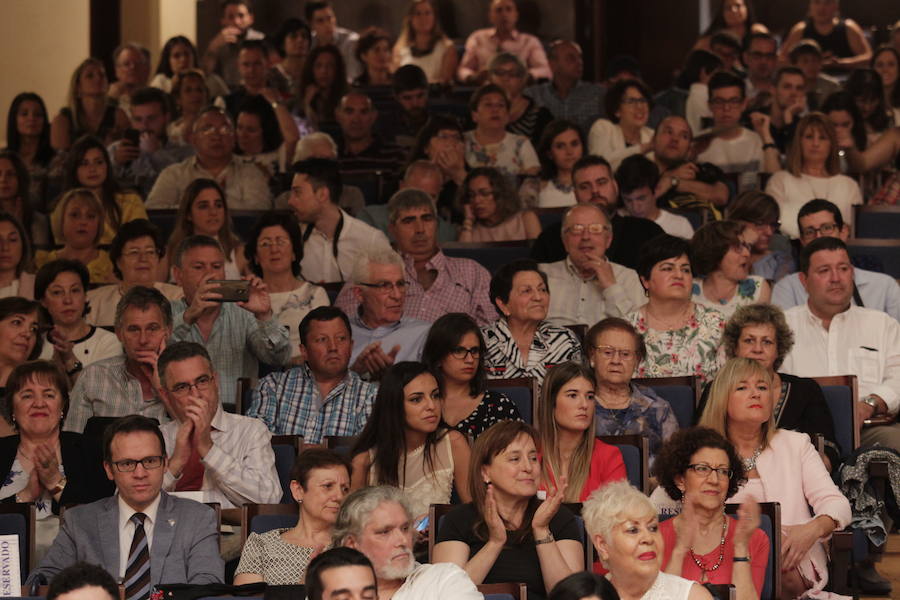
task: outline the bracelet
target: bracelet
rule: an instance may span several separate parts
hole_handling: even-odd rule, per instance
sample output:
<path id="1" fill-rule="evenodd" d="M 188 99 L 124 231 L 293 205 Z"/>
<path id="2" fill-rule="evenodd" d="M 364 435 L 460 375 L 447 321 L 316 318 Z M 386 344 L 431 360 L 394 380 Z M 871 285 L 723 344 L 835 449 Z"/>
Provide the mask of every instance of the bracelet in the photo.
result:
<path id="1" fill-rule="evenodd" d="M 750 558 L 746 556 L 740 557 L 735 556 L 734 558 L 733 556 L 733 562 L 750 562 Z"/>
<path id="2" fill-rule="evenodd" d="M 770 148 L 774 148 L 777 149 L 777 145 L 774 143 L 765 143 L 767 144 L 763 144 L 762 148 L 764 151 Z"/>
<path id="3" fill-rule="evenodd" d="M 551 543 L 555 541 L 555 539 L 552 533 L 548 533 L 546 537 L 538 539 L 537 538 L 534 542 L 535 546 L 543 544 Z"/>

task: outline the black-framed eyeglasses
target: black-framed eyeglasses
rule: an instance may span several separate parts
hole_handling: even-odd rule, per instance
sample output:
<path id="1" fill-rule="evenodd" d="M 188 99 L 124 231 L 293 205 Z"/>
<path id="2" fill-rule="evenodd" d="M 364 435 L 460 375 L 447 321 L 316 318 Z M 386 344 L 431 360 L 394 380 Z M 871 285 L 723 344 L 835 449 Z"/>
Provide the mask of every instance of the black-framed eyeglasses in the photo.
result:
<path id="1" fill-rule="evenodd" d="M 451 349 L 450 353 L 454 358 L 461 359 L 465 359 L 467 355 L 471 355 L 474 359 L 478 359 L 481 354 L 481 349 L 479 346 L 475 346 L 468 348 L 458 346 Z"/>
<path id="2" fill-rule="evenodd" d="M 824 224 L 818 228 L 814 227 L 807 227 L 801 230 L 802 236 L 806 238 L 816 237 L 820 235 L 825 236 L 830 236 L 840 230 L 836 223 L 830 223 L 828 224 Z"/>
<path id="3" fill-rule="evenodd" d="M 404 291 L 409 284 L 410 283 L 404 280 L 399 280 L 394 282 L 384 281 L 373 283 L 360 282 L 358 285 L 374 289 L 380 293 L 389 293 L 394 287 L 399 291 Z"/>
<path id="4" fill-rule="evenodd" d="M 694 464 L 688 465 L 688 469 L 692 470 L 699 475 L 705 478 L 708 478 L 712 472 L 716 472 L 718 476 L 726 479 L 730 479 L 733 473 L 732 469 L 725 467 L 720 467 L 716 468 L 704 463 L 700 463 L 698 464 Z"/>
<path id="5" fill-rule="evenodd" d="M 192 383 L 184 382 L 175 385 L 169 390 L 177 397 L 182 397 L 188 395 L 193 387 L 200 391 L 205 391 L 212 384 L 213 377 L 205 374 L 200 376 Z"/>
<path id="6" fill-rule="evenodd" d="M 137 464 L 141 464 L 145 470 L 153 470 L 161 467 L 165 459 L 165 456 L 148 456 L 139 460 L 127 459 L 112 462 L 118 472 L 131 472 L 135 471 Z"/>

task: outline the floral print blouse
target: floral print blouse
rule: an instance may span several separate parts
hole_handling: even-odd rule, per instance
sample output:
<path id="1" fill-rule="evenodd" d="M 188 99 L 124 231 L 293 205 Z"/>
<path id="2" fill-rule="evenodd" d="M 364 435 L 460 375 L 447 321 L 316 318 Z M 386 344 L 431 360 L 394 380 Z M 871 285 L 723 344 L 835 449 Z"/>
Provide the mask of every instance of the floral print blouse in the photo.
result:
<path id="1" fill-rule="evenodd" d="M 598 436 L 639 434 L 648 438 L 650 455 L 649 461 L 651 466 L 661 446 L 678 428 L 678 422 L 669 402 L 662 398 L 651 388 L 636 385 L 631 383 L 631 401 L 627 407 L 620 409 L 606 408 L 597 403 L 595 410 L 595 431 Z"/>
<path id="2" fill-rule="evenodd" d="M 728 301 L 724 302 L 709 299 L 703 293 L 701 279 L 695 279 L 692 288 L 692 298 L 694 302 L 718 310 L 728 319 L 739 306 L 757 303 L 765 284 L 764 278 L 757 275 L 752 275 L 738 283 L 736 292 Z"/>
<path id="3" fill-rule="evenodd" d="M 526 137 L 508 132 L 500 143 L 483 145 L 476 140 L 474 130 L 464 133 L 465 149 L 465 161 L 470 168 L 481 167 L 493 167 L 512 179 L 521 174 L 526 170 L 539 167 L 540 163 L 534 147 Z"/>
<path id="4" fill-rule="evenodd" d="M 694 313 L 687 324 L 679 330 L 659 331 L 649 328 L 643 310 L 637 310 L 627 318 L 644 337 L 648 355 L 637 368 L 635 376 L 643 378 L 683 376 L 697 376 L 701 382 L 711 381 L 724 362 L 724 351 L 720 343 L 726 320 L 721 311 L 694 303 Z"/>

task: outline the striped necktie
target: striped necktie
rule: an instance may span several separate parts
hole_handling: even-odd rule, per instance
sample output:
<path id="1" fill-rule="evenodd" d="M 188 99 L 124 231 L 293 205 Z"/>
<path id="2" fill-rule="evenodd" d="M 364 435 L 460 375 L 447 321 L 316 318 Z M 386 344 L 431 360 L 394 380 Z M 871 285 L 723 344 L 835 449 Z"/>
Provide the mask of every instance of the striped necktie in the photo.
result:
<path id="1" fill-rule="evenodd" d="M 135 513 L 130 519 L 135 525 L 134 536 L 130 547 L 127 565 L 124 578 L 125 600 L 141 600 L 148 597 L 151 586 L 149 546 L 144 527 L 144 521 L 148 516 L 143 513 Z"/>

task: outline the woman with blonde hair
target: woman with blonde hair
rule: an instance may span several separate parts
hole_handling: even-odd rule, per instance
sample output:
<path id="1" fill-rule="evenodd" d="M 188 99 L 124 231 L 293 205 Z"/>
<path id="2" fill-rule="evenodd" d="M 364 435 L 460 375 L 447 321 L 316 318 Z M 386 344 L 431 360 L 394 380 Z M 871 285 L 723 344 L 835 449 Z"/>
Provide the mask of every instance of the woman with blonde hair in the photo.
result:
<path id="1" fill-rule="evenodd" d="M 172 79 L 171 96 L 175 105 L 177 118 L 168 124 L 167 135 L 171 142 L 186 144 L 190 142 L 190 136 L 193 123 L 202 109 L 208 105 L 211 97 L 210 89 L 205 75 L 201 70 L 193 68 L 175 74 Z"/>
<path id="2" fill-rule="evenodd" d="M 429 83 L 452 84 L 458 64 L 458 57 L 454 44 L 442 31 L 436 13 L 436 8 L 433 0 L 413 0 L 410 4 L 402 26 L 401 32 L 393 48 L 393 71 L 407 64 L 413 64 L 420 67 L 426 74 Z"/>
<path id="3" fill-rule="evenodd" d="M 564 475 L 568 483 L 564 498 L 565 502 L 583 502 L 593 491 L 607 482 L 626 478 L 627 474 L 621 453 L 618 448 L 603 442 L 595 437 L 595 396 L 596 380 L 593 370 L 579 362 L 569 361 L 555 366 L 548 372 L 543 385 L 540 403 L 537 408 L 540 444 L 543 449 L 542 462 L 543 489 L 553 486 Z"/>
<path id="4" fill-rule="evenodd" d="M 839 207 L 846 223 L 853 224 L 853 210 L 851 206 L 864 203 L 858 183 L 840 172 L 839 146 L 835 129 L 828 117 L 821 112 L 813 112 L 803 117 L 799 122 L 787 153 L 786 169 L 774 173 L 768 181 L 765 192 L 774 198 L 780 206 L 782 229 L 791 239 L 800 237 L 796 218 L 800 209 L 806 202 L 815 199 L 827 199 Z"/>
<path id="5" fill-rule="evenodd" d="M 99 199 L 94 192 L 86 188 L 74 188 L 66 192 L 60 200 L 53 216 L 52 223 L 55 237 L 63 243 L 63 248 L 50 251 L 38 251 L 35 260 L 37 269 L 51 261 L 61 258 L 75 260 L 85 265 L 90 275 L 90 282 L 94 284 L 111 283 L 115 281 L 112 263 L 107 252 L 99 247 L 103 229 L 104 211 Z"/>
<path id="6" fill-rule="evenodd" d="M 95 58 L 87 58 L 74 71 L 69 84 L 66 104 L 52 121 L 50 133 L 51 145 L 57 151 L 68 150 L 73 141 L 86 134 L 97 135 L 105 145 L 120 137 L 122 132 L 131 125 L 127 115 L 108 100 L 109 83 L 103 62 Z"/>
<path id="7" fill-rule="evenodd" d="M 823 462 L 807 434 L 778 428 L 773 413 L 773 372 L 757 361 L 749 358 L 732 358 L 727 361 L 715 378 L 710 389 L 709 399 L 699 423 L 718 432 L 731 442 L 741 459 L 748 482 L 727 500 L 736 504 L 752 499 L 759 502 L 779 502 L 781 506 L 783 537 L 782 542 L 783 596 L 793 598 L 801 596 L 819 597 L 828 580 L 827 556 L 822 542 L 835 530 L 848 526 L 851 519 L 850 504 L 833 482 Z"/>

